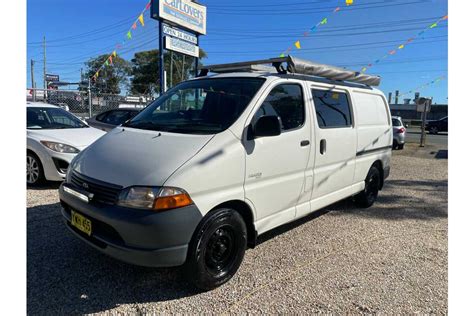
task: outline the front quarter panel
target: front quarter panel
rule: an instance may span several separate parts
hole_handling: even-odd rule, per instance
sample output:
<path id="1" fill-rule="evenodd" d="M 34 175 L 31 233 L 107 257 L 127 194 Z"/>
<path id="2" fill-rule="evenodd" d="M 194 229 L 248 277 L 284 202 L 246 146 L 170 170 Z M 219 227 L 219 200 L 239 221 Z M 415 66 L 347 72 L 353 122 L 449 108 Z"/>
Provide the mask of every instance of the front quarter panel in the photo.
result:
<path id="1" fill-rule="evenodd" d="M 166 186 L 179 187 L 187 191 L 203 216 L 216 206 L 224 202 L 232 200 L 239 200 L 244 201 L 243 179 L 245 168 L 245 154 L 244 149 L 240 141 L 228 130 L 218 134 L 201 150 L 175 172 L 170 177 L 165 183 Z"/>

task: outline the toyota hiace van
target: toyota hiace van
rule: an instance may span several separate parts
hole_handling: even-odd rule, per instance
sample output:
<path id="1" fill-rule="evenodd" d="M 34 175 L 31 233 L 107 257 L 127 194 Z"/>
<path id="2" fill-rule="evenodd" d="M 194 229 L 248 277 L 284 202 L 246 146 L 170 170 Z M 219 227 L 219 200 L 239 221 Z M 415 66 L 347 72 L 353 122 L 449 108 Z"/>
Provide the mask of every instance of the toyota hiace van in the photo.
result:
<path id="1" fill-rule="evenodd" d="M 370 207 L 374 202 L 390 170 L 392 132 L 390 111 L 383 93 L 372 87 L 379 84 L 381 78 L 289 57 L 258 61 L 209 66 L 202 70 L 199 77 L 178 84 L 148 106 L 134 118 L 114 129 L 81 152 L 72 162 L 59 192 L 66 224 L 74 234 L 101 252 L 131 264 L 153 267 L 185 266 L 193 282 L 201 289 L 212 289 L 226 282 L 235 274 L 243 259 L 246 247 L 255 247 L 258 235 L 343 199 L 351 197 L 362 207 Z M 272 64 L 276 70 L 272 71 L 262 68 L 261 64 Z"/>

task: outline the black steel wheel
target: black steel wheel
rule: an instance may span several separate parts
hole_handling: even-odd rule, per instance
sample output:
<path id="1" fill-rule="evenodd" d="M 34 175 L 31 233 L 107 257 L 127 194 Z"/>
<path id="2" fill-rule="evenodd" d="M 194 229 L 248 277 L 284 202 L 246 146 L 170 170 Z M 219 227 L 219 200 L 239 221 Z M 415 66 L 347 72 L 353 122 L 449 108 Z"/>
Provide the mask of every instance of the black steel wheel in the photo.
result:
<path id="1" fill-rule="evenodd" d="M 203 290 L 211 290 L 229 281 L 238 269 L 243 259 L 245 251 L 247 247 L 247 234 L 245 222 L 239 213 L 231 209 L 217 209 L 203 219 L 196 231 L 189 245 L 186 269 L 188 276 L 197 287 Z"/>
<path id="2" fill-rule="evenodd" d="M 380 187 L 380 173 L 377 167 L 373 166 L 369 170 L 368 174 L 365 180 L 365 186 L 364 190 L 355 196 L 355 200 L 358 205 L 362 207 L 371 207 L 376 200 L 378 196 L 378 192 Z"/>

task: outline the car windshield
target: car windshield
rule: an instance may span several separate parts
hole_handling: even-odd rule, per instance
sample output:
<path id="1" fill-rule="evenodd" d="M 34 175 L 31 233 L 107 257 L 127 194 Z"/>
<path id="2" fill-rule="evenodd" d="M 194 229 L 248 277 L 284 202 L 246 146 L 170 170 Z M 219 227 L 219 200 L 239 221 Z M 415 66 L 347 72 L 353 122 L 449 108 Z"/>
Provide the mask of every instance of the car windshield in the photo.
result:
<path id="1" fill-rule="evenodd" d="M 140 129 L 189 134 L 215 134 L 223 131 L 236 121 L 265 81 L 263 78 L 211 78 L 188 81 L 181 83 L 156 100 L 123 126 Z"/>
<path id="2" fill-rule="evenodd" d="M 76 117 L 65 110 L 61 108 L 37 107 L 27 107 L 27 129 L 61 129 L 80 128 L 89 127 Z"/>

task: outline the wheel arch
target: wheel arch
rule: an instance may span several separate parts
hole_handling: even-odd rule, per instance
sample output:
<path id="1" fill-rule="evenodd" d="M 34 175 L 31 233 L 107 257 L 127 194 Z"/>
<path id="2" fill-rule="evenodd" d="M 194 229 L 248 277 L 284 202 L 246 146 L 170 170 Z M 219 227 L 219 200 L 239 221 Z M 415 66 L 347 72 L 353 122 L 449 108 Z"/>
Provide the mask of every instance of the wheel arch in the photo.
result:
<path id="1" fill-rule="evenodd" d="M 257 237 L 258 235 L 255 229 L 254 220 L 254 216 L 252 210 L 249 205 L 245 202 L 241 200 L 230 200 L 217 205 L 211 209 L 210 214 L 214 210 L 221 208 L 229 208 L 234 210 L 238 212 L 243 218 L 245 222 L 247 230 L 247 243 L 248 247 L 253 248 L 256 246 Z"/>

